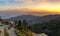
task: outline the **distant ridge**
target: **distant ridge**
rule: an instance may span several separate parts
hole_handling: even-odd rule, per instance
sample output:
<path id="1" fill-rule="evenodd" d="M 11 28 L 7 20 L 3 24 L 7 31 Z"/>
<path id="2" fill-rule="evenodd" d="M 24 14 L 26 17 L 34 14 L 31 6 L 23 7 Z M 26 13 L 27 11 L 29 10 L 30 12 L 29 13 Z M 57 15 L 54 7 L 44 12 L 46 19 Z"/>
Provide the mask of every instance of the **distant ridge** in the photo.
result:
<path id="1" fill-rule="evenodd" d="M 60 15 L 58 14 L 54 14 L 56 15 L 52 15 L 40 16 L 28 15 L 24 15 L 11 18 L 7 19 L 9 20 L 13 20 L 11 21 L 16 20 L 21 20 L 25 19 L 29 24 L 33 24 L 46 22 L 52 20 L 54 20 L 60 17 Z"/>

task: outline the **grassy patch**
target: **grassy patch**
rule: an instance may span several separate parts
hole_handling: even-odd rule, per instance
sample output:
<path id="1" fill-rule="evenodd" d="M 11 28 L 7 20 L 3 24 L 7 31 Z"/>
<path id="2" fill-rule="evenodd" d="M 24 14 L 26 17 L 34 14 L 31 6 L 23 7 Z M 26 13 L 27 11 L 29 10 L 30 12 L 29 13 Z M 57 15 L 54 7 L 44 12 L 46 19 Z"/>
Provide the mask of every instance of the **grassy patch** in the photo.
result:
<path id="1" fill-rule="evenodd" d="M 20 36 L 32 36 L 31 32 L 32 33 L 31 31 L 27 29 L 25 30 L 21 30 L 15 29 L 16 32 L 20 32 L 17 34 L 20 34 Z"/>
<path id="2" fill-rule="evenodd" d="M 4 36 L 9 36 L 8 31 L 7 33 L 6 29 L 4 29 Z"/>

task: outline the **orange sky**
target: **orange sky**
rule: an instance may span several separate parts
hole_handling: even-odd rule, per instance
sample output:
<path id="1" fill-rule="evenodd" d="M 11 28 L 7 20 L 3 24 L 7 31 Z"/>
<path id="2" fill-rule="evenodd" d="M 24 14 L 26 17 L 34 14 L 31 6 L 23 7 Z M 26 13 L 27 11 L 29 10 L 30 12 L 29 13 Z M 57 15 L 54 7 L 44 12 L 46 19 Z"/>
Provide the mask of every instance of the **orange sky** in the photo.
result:
<path id="1" fill-rule="evenodd" d="M 1 9 L 0 10 L 7 10 L 14 9 L 18 9 L 25 8 L 32 9 L 35 10 L 33 9 L 38 10 L 44 10 L 51 11 L 55 11 L 60 12 L 59 8 L 60 10 L 60 1 L 56 0 L 57 1 L 51 0 L 13 0 L 15 1 L 10 0 L 3 0 L 1 1 L 0 2 L 3 2 L 1 3 L 0 3 L 0 7 Z M 11 3 L 9 2 L 11 1 Z"/>
<path id="2" fill-rule="evenodd" d="M 0 14 L 2 16 L 2 14 L 4 14 L 4 17 L 6 15 L 5 12 L 8 12 L 11 13 L 11 14 L 9 14 L 9 16 L 11 15 L 11 16 L 13 15 L 14 16 L 14 15 L 18 15 L 22 13 L 23 14 L 23 13 L 27 13 L 30 14 L 30 13 L 35 15 L 46 15 L 46 14 L 60 14 L 60 0 L 0 0 Z M 17 10 L 17 11 L 14 11 Z M 8 13 L 7 13 L 8 16 Z M 1 14 L 1 13 L 3 13 Z M 1 11 L 2 11 L 2 12 Z M 17 13 L 17 14 L 16 13 Z M 11 14 L 12 14 L 12 15 Z"/>

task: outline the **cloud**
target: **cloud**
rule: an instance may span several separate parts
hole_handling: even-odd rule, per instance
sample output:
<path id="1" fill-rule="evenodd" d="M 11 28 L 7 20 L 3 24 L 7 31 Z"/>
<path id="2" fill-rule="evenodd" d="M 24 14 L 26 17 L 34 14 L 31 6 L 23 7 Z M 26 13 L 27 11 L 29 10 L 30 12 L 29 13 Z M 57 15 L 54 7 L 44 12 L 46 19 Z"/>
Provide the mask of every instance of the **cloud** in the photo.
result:
<path id="1" fill-rule="evenodd" d="M 5 10 L 12 9 L 16 9 L 17 8 L 18 9 L 22 7 L 23 8 L 39 8 L 43 7 L 44 8 L 48 8 L 43 6 L 46 6 L 51 7 L 51 4 L 53 9 L 53 6 L 59 5 L 60 7 L 60 1 L 55 0 L 55 2 L 52 1 L 54 0 L 0 0 L 0 7 L 1 9 L 0 10 Z"/>
<path id="2" fill-rule="evenodd" d="M 50 4 L 48 3 L 52 4 L 56 3 L 60 2 L 60 0 L 0 0 L 0 5 L 5 5 L 3 4 L 8 5 L 22 5 L 20 6 L 28 5 L 26 6 L 31 5 L 39 5 L 44 4 L 42 5 L 46 4 Z M 60 3 L 59 3 L 59 4 L 60 4 Z"/>

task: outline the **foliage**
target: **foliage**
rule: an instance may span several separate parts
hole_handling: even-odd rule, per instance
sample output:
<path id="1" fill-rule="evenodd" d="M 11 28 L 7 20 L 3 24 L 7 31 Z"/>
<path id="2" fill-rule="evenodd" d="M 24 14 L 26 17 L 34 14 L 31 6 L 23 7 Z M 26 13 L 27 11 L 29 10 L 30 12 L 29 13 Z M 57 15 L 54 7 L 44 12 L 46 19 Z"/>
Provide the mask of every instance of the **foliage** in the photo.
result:
<path id="1" fill-rule="evenodd" d="M 0 18 L 0 22 L 2 20 L 1 16 Z"/>
<path id="2" fill-rule="evenodd" d="M 20 36 L 24 35 L 25 36 L 31 36 L 30 32 L 28 28 L 28 22 L 27 24 L 26 20 L 20 21 L 22 20 L 19 20 L 17 26 L 16 24 L 15 29 L 18 29 L 15 31 L 19 30 Z M 21 33 L 22 33 L 22 34 L 21 35 Z"/>
<path id="3" fill-rule="evenodd" d="M 1 36 L 1 29 L 0 31 L 0 36 Z"/>
<path id="4" fill-rule="evenodd" d="M 60 34 L 60 21 L 58 20 L 50 20 L 49 22 L 45 22 L 41 24 L 35 24 L 31 26 L 31 30 L 36 33 L 40 33 L 38 34 L 42 33 L 45 33 L 49 36 L 60 36 L 59 32 Z"/>

